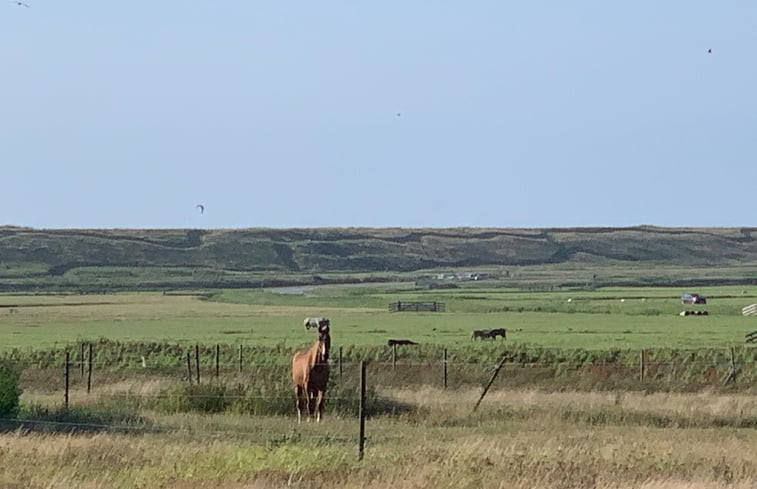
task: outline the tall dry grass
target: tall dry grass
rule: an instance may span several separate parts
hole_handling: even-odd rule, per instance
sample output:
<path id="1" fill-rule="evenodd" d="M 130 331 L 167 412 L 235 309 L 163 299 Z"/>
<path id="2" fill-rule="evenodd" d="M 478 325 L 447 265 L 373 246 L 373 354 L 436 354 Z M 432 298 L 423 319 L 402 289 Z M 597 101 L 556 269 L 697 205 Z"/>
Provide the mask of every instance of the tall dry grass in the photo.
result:
<path id="1" fill-rule="evenodd" d="M 230 413 L 214 415 L 193 414 L 167 415 L 144 411 L 139 414 L 168 432 L 49 434 L 16 431 L 0 433 L 0 487 L 59 488 L 261 488 L 296 487 L 340 489 L 345 488 L 515 488 L 676 489 L 757 488 L 757 429 L 740 427 L 735 420 L 757 415 L 757 403 L 748 396 L 715 393 L 677 394 L 550 392 L 515 390 L 490 392 L 476 413 L 471 412 L 480 392 L 473 390 L 449 392 L 431 388 L 413 390 L 390 390 L 382 394 L 415 407 L 410 413 L 372 418 L 367 423 L 368 440 L 364 462 L 357 462 L 357 419 L 328 417 L 323 425 L 295 425 L 294 416 L 253 417 Z M 149 395 L 161 386 L 113 385 L 113 391 Z M 644 422 L 662 417 L 676 421 L 672 428 Z M 712 419 L 734 420 L 734 425 L 711 423 Z M 595 413 L 586 417 L 564 413 Z"/>

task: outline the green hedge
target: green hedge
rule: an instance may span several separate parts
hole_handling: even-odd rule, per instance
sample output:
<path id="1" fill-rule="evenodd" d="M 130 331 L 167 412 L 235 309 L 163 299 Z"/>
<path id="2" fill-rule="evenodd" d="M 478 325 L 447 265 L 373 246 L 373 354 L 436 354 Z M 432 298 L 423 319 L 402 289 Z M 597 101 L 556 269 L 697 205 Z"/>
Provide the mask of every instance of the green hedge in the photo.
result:
<path id="1" fill-rule="evenodd" d="M 21 394 L 21 390 L 19 384 L 19 373 L 15 367 L 8 361 L 4 360 L 0 360 L 0 417 L 15 417 L 18 412 L 19 406 L 19 398 Z"/>

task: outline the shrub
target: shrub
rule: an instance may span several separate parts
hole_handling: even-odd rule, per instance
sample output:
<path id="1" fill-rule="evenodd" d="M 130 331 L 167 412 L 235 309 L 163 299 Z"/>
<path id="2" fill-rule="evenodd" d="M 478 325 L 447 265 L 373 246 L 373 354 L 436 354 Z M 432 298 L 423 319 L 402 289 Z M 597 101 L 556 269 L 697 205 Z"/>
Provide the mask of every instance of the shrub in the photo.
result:
<path id="1" fill-rule="evenodd" d="M 19 373 L 8 361 L 0 361 L 0 417 L 17 416 L 19 405 L 19 398 L 21 394 L 21 390 L 19 386 Z"/>
<path id="2" fill-rule="evenodd" d="M 215 413 L 222 412 L 227 408 L 228 402 L 226 398 L 226 386 L 217 384 L 193 384 L 191 385 L 181 384 L 168 389 L 162 393 L 156 406 L 160 411 L 171 413 L 195 411 L 193 412 Z"/>

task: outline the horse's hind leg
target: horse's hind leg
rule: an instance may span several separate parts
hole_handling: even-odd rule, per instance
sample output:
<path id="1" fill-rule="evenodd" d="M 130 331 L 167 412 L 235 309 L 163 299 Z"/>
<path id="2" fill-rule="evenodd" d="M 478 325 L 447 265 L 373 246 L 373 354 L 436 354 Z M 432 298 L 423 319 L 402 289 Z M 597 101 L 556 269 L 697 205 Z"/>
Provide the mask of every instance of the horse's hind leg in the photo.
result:
<path id="1" fill-rule="evenodd" d="M 313 391 L 308 391 L 307 394 L 307 402 L 308 416 L 308 420 L 309 422 L 311 418 L 315 412 L 315 392 Z"/>

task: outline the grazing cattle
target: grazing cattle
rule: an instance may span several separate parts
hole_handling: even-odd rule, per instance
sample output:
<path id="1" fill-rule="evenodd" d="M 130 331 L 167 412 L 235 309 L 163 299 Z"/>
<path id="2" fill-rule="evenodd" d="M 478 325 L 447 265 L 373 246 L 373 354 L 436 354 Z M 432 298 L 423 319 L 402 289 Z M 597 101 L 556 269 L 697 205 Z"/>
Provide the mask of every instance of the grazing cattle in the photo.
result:
<path id="1" fill-rule="evenodd" d="M 409 340 L 401 339 L 389 339 L 387 343 L 389 347 L 396 345 L 416 345 L 419 343 Z"/>
<path id="2" fill-rule="evenodd" d="M 304 325 L 306 330 L 313 328 L 318 328 L 323 325 L 328 326 L 330 325 L 330 321 L 328 318 L 320 317 L 315 317 L 311 318 L 309 317 L 304 319 Z"/>
<path id="3" fill-rule="evenodd" d="M 298 423 L 301 423 L 302 410 L 307 408 L 308 422 L 315 411 L 316 413 L 316 421 L 320 422 L 323 415 L 324 398 L 328 384 L 329 372 L 328 358 L 330 349 L 330 330 L 328 321 L 317 326 L 318 334 L 318 339 L 309 349 L 296 352 L 292 360 L 292 378 L 294 383 L 298 416 Z"/>
<path id="4" fill-rule="evenodd" d="M 506 339 L 506 328 L 495 328 L 497 329 L 481 330 L 474 330 L 472 334 L 471 339 L 496 339 L 497 336 L 500 336 L 504 339 Z"/>

